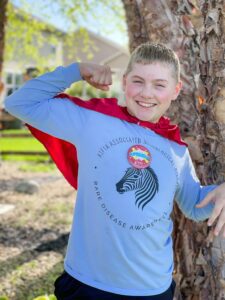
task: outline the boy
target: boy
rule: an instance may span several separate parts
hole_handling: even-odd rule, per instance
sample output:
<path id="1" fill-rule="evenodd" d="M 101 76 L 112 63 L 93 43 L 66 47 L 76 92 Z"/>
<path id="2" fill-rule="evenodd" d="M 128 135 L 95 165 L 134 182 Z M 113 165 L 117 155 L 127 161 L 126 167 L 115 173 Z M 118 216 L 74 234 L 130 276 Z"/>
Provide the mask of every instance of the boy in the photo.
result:
<path id="1" fill-rule="evenodd" d="M 216 229 L 221 229 L 225 221 L 223 208 L 225 204 L 222 195 L 225 189 L 223 185 L 216 189 L 212 186 L 201 187 L 197 178 L 185 143 L 181 141 L 177 127 L 169 124 L 168 119 L 162 117 L 170 105 L 177 97 L 181 89 L 179 61 L 174 52 L 163 45 L 146 43 L 141 45 L 133 52 L 123 79 L 123 87 L 126 107 L 121 107 L 116 103 L 116 99 L 95 99 L 83 102 L 76 98 L 69 98 L 64 94 L 57 96 L 74 82 L 83 79 L 95 87 L 107 91 L 111 82 L 111 72 L 109 67 L 83 63 L 58 68 L 54 71 L 32 80 L 6 100 L 6 109 L 32 126 L 50 135 L 68 142 L 76 147 L 76 155 L 79 162 L 78 177 L 78 188 L 74 219 L 70 235 L 65 262 L 65 272 L 55 281 L 55 293 L 58 300 L 89 299 L 138 299 L 169 300 L 173 298 L 175 283 L 172 279 L 173 266 L 172 233 L 173 225 L 170 217 L 173 207 L 173 198 L 188 218 L 198 221 L 207 219 L 212 214 L 211 223 L 223 209 Z M 63 175 L 76 187 L 71 174 Z M 194 207 L 208 195 L 198 208 Z M 62 156 L 61 152 L 57 152 L 53 157 Z M 214 205 L 221 208 L 214 213 Z M 60 170 L 65 171 L 65 164 Z M 68 155 L 73 156 L 72 149 Z M 54 149 L 49 147 L 50 152 Z"/>

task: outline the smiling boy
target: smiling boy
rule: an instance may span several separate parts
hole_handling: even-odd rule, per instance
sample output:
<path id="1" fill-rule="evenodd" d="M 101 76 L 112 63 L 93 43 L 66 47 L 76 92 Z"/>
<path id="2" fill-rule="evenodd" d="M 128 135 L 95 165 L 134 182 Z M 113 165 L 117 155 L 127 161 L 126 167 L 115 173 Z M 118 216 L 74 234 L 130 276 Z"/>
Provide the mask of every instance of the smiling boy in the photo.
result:
<path id="1" fill-rule="evenodd" d="M 131 71 L 124 76 L 123 81 L 123 86 L 125 94 L 126 103 L 129 113 L 134 116 L 141 120 L 156 123 L 160 118 L 168 109 L 172 101 L 176 99 L 179 93 L 181 86 L 181 82 L 176 82 L 176 79 L 172 75 L 173 71 L 171 69 L 173 68 L 158 62 L 153 62 L 155 63 L 144 65 L 135 63 Z"/>
<path id="2" fill-rule="evenodd" d="M 6 100 L 6 110 L 46 134 L 45 141 L 53 137 L 60 143 L 64 140 L 68 142 L 63 153 L 72 160 L 75 155 L 80 165 L 75 164 L 70 173 L 66 171 L 71 167 L 72 163 L 68 163 L 62 166 L 61 152 L 52 155 L 53 147 L 46 146 L 66 178 L 73 186 L 77 188 L 77 179 L 72 178 L 74 174 L 78 173 L 78 189 L 73 221 L 64 266 L 66 271 L 55 281 L 55 293 L 58 300 L 89 299 L 103 300 L 112 299 L 131 299 L 172 300 L 175 286 L 172 276 L 173 270 L 173 246 L 171 236 L 173 225 L 170 215 L 172 211 L 174 198 L 186 216 L 196 221 L 204 220 L 211 216 L 211 221 L 215 218 L 213 198 L 221 208 L 224 204 L 222 197 L 224 187 L 207 186 L 202 187 L 197 179 L 186 144 L 181 140 L 177 126 L 171 125 L 163 115 L 170 105 L 177 97 L 181 89 L 179 60 L 173 51 L 163 45 L 146 43 L 141 45 L 133 52 L 123 79 L 124 100 L 127 107 L 118 106 L 117 99 L 93 99 L 86 101 L 60 94 L 73 83 L 82 79 L 97 88 L 107 91 L 112 81 L 110 67 L 86 63 L 74 64 L 67 67 L 60 67 L 53 71 L 30 81 Z M 220 229 L 224 221 L 223 216 L 220 220 Z M 206 197 L 202 205 L 196 206 Z"/>

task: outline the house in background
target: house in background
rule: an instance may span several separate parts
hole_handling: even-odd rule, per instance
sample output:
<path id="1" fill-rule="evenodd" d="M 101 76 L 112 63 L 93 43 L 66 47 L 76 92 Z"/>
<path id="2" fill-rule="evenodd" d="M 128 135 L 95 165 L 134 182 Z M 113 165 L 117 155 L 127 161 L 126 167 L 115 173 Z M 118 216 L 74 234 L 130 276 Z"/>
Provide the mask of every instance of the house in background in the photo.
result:
<path id="1" fill-rule="evenodd" d="M 127 65 L 129 58 L 128 51 L 125 44 L 123 48 L 118 44 L 114 42 L 88 30 L 88 45 L 86 41 L 78 36 L 78 39 L 75 32 L 74 37 L 75 43 L 68 46 L 64 45 L 63 52 L 63 61 L 64 65 L 68 65 L 76 61 L 87 61 L 92 62 L 98 64 L 106 64 L 111 67 L 113 74 L 113 84 L 110 90 L 115 94 L 118 94 L 121 88 L 121 82 L 122 76 Z M 87 83 L 83 82 L 83 97 L 85 100 L 85 90 Z"/>
<path id="2" fill-rule="evenodd" d="M 111 88 L 114 94 L 118 92 L 121 86 L 121 76 L 128 62 L 129 56 L 128 51 L 125 46 L 124 48 L 112 41 L 88 30 L 87 29 L 86 36 L 88 35 L 88 39 L 84 39 L 81 34 L 74 33 L 74 43 L 71 41 L 69 46 L 66 42 L 66 33 L 56 29 L 48 31 L 47 29 L 43 32 L 45 43 L 39 50 L 41 57 L 46 57 L 46 69 L 52 69 L 60 65 L 68 65 L 76 61 L 87 61 L 99 64 L 107 64 L 112 68 L 113 74 L 113 84 Z M 0 108 L 3 107 L 4 98 L 9 95 L 21 86 L 25 81 L 24 75 L 28 68 L 38 68 L 37 64 L 33 61 L 28 59 L 23 59 L 24 63 L 17 54 L 15 48 L 15 53 L 13 61 L 4 61 L 3 76 L 4 90 L 0 98 Z M 54 45 L 49 42 L 49 35 L 55 34 L 57 33 L 57 44 Z M 85 100 L 86 92 L 86 83 L 83 81 L 83 95 Z"/>
<path id="3" fill-rule="evenodd" d="M 4 61 L 3 68 L 3 80 L 4 88 L 3 92 L 0 97 L 0 107 L 3 107 L 4 98 L 12 93 L 22 85 L 26 80 L 25 75 L 28 69 L 32 68 L 34 69 L 38 68 L 37 63 L 33 60 L 25 57 L 21 57 L 17 53 L 17 49 L 14 49 L 13 60 L 8 61 Z M 59 35 L 59 30 L 55 29 L 54 31 L 46 29 L 46 30 L 42 32 L 43 37 L 46 41 L 43 46 L 38 50 L 40 57 L 46 57 L 46 68 L 52 68 L 58 65 L 63 65 L 63 52 L 62 54 L 63 46 L 63 38 L 58 39 L 57 45 L 54 45 L 49 42 L 50 36 L 51 35 L 57 32 Z M 62 38 L 64 33 L 60 32 Z M 17 46 L 20 47 L 20 45 Z"/>

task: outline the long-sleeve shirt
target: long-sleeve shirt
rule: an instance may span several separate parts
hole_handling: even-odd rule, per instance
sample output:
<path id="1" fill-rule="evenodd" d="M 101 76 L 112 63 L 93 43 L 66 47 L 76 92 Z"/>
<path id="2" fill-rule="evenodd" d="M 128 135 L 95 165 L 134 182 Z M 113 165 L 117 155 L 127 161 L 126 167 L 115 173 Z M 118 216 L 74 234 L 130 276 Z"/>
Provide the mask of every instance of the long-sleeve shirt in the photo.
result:
<path id="1" fill-rule="evenodd" d="M 67 67 L 58 67 L 55 71 L 50 72 L 28 82 L 20 89 L 6 99 L 5 104 L 6 110 L 23 121 L 49 134 L 72 143 L 76 146 L 79 164 L 78 177 L 78 188 L 73 221 L 64 264 L 66 271 L 75 278 L 93 287 L 117 294 L 139 296 L 162 294 L 171 285 L 173 268 L 173 244 L 171 234 L 174 227 L 170 216 L 173 208 L 174 198 L 185 216 L 196 221 L 206 220 L 211 214 L 213 207 L 211 203 L 201 209 L 195 207 L 215 186 L 201 186 L 197 177 L 187 148 L 163 137 L 150 130 L 134 124 L 78 106 L 67 99 L 60 99 L 54 98 L 58 93 L 62 92 L 73 83 L 81 79 L 78 64 L 73 64 Z M 136 157 L 143 157 L 143 163 L 147 168 L 134 168 L 131 161 L 135 164 Z"/>

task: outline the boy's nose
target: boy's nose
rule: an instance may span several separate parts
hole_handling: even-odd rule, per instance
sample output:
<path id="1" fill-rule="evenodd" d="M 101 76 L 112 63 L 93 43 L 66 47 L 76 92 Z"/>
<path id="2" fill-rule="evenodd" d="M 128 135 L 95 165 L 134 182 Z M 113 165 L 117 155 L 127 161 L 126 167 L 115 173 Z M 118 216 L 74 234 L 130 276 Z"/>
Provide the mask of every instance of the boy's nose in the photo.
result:
<path id="1" fill-rule="evenodd" d="M 141 96 L 145 99 L 152 99 L 153 98 L 153 94 L 152 89 L 148 87 L 144 87 L 141 92 L 141 94 L 140 92 Z"/>

